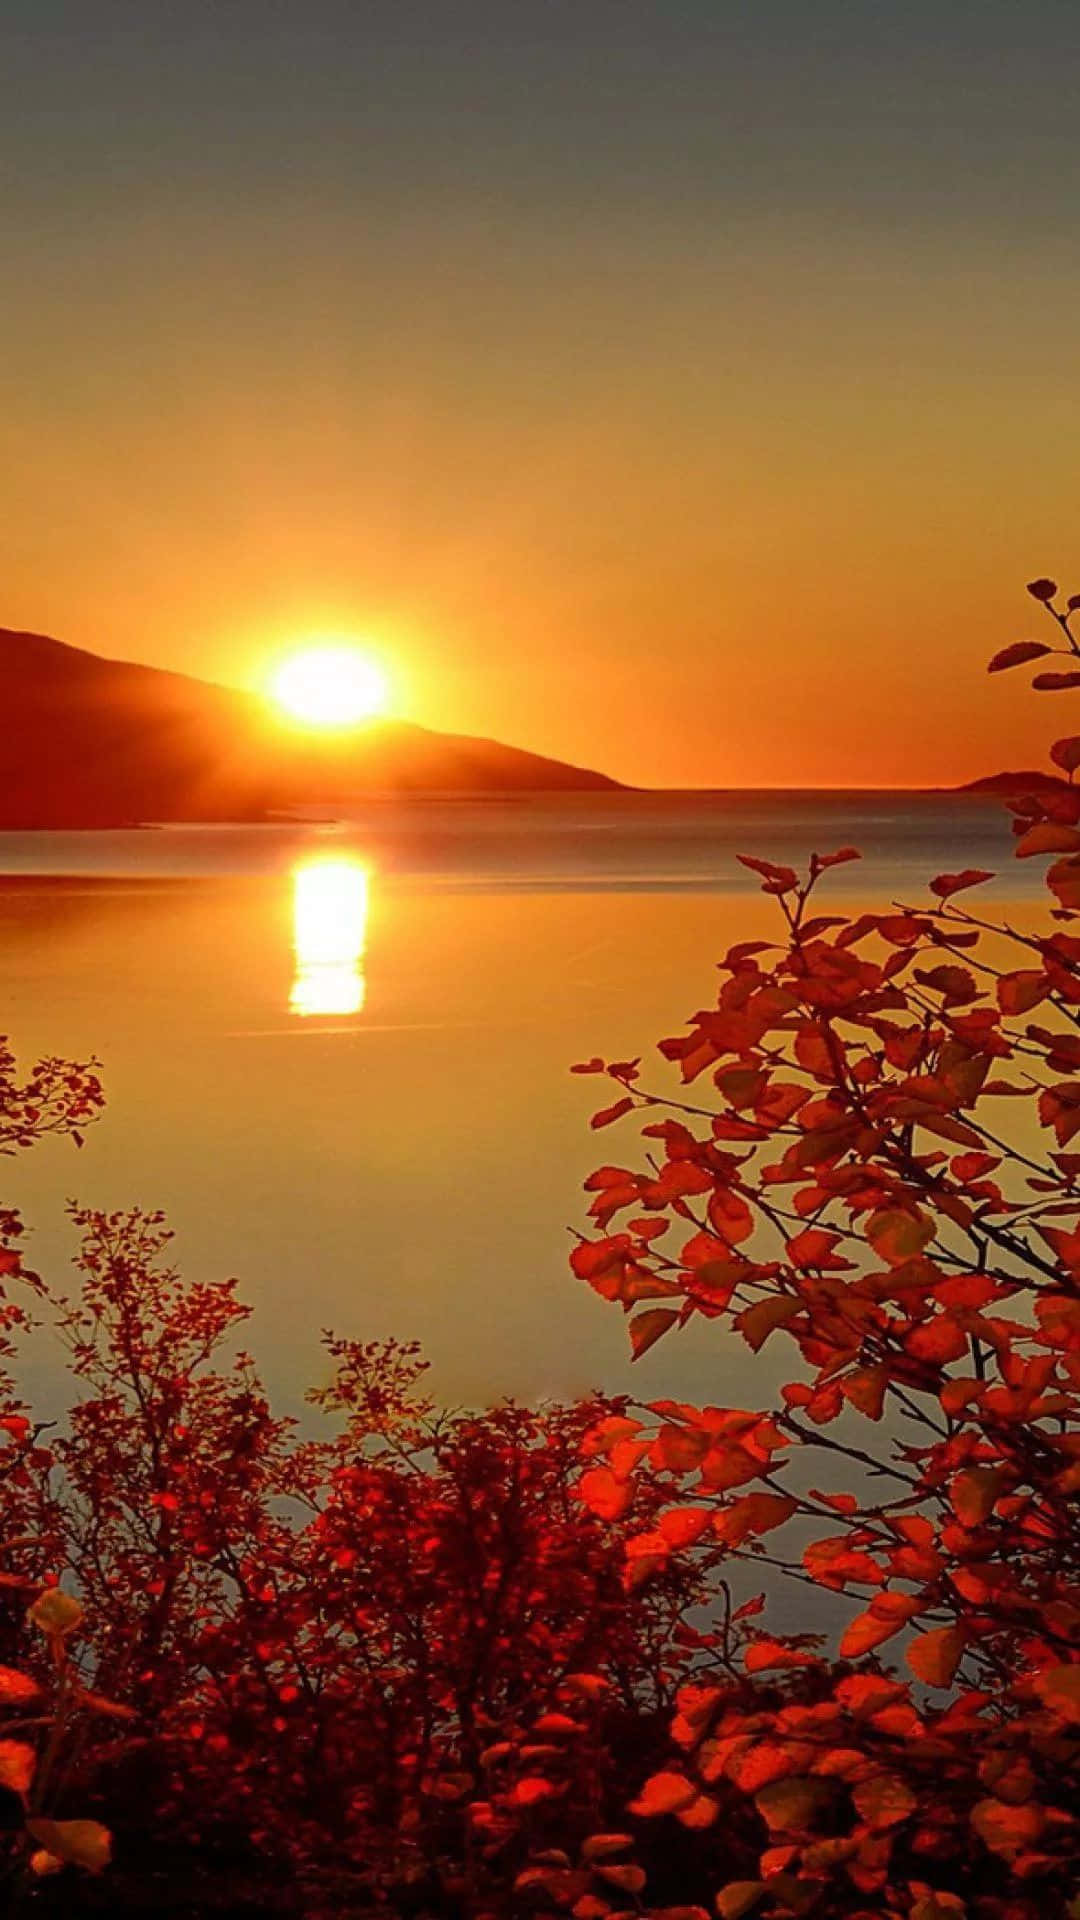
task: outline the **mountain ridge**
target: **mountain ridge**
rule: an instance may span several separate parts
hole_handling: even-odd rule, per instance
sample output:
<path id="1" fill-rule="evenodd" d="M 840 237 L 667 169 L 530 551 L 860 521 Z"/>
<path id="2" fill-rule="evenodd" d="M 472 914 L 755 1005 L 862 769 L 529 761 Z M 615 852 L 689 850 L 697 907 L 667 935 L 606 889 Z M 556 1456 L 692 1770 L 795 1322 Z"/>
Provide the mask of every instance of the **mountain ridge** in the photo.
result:
<path id="1" fill-rule="evenodd" d="M 0 628 L 0 827 L 93 827 L 182 821 L 252 821 L 311 806 L 328 807 L 375 794 L 474 794 L 540 791 L 620 791 L 622 784 L 600 773 L 481 737 L 449 734 L 403 720 L 384 720 L 328 733 L 288 725 L 261 696 L 178 672 L 105 656 L 30 630 Z"/>

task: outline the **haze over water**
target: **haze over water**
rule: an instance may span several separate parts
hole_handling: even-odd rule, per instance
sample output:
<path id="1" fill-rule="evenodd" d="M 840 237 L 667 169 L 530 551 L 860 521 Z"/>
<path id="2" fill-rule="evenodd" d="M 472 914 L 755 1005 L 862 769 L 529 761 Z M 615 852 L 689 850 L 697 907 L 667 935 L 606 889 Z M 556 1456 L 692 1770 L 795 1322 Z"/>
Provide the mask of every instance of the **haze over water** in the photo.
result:
<path id="1" fill-rule="evenodd" d="M 256 1313 L 247 1339 L 277 1399 L 293 1407 L 319 1371 L 319 1329 L 420 1340 L 434 1365 L 437 1390 L 454 1401 L 569 1393 L 594 1385 L 708 1400 L 736 1396 L 741 1353 L 692 1328 L 631 1370 L 619 1319 L 567 1271 L 568 1228 L 584 1223 L 583 1177 L 603 1160 L 634 1164 L 638 1137 L 632 1125 L 593 1135 L 587 1125 L 605 1084 L 568 1074 L 580 1058 L 645 1055 L 644 1085 L 674 1087 L 653 1046 L 716 993 L 715 962 L 733 940 L 770 936 L 779 918 L 735 858 L 738 851 L 787 858 L 855 843 L 866 857 L 822 883 L 823 909 L 921 900 L 928 877 L 965 864 L 1000 870 L 999 898 L 1036 897 L 1040 875 L 1013 863 L 1005 810 L 993 799 L 894 793 L 580 795 L 483 802 L 379 804 L 348 824 L 0 835 L 0 1023 L 25 1061 L 39 1052 L 101 1057 L 109 1105 L 80 1154 L 52 1142 L 11 1164 L 4 1198 L 21 1206 L 33 1231 L 31 1262 L 55 1275 L 75 1245 L 61 1212 L 66 1196 L 100 1207 L 164 1207 L 177 1233 L 176 1260 L 190 1279 L 236 1273 Z M 58 1356 L 41 1347 L 28 1382 L 47 1392 Z"/>

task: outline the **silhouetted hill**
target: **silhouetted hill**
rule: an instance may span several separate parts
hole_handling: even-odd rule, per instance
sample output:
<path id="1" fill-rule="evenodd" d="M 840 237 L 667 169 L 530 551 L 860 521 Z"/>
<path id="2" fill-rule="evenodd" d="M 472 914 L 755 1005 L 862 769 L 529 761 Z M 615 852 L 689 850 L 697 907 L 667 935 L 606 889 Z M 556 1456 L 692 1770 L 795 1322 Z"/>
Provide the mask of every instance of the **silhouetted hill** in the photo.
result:
<path id="1" fill-rule="evenodd" d="M 600 774 L 487 740 L 444 734 L 402 721 L 380 721 L 332 735 L 289 727 L 260 697 L 151 667 L 103 658 L 44 636 L 0 628 L 0 726 L 1 730 L 0 827 L 98 826 L 147 821 L 250 820 L 296 807 L 333 806 L 372 792 L 474 793 L 541 790 L 615 789 L 620 784 Z"/>
<path id="2" fill-rule="evenodd" d="M 991 774 L 966 783 L 958 791 L 1016 796 L 1058 789 L 1068 784 L 1060 777 L 1036 770 L 1022 770 Z"/>

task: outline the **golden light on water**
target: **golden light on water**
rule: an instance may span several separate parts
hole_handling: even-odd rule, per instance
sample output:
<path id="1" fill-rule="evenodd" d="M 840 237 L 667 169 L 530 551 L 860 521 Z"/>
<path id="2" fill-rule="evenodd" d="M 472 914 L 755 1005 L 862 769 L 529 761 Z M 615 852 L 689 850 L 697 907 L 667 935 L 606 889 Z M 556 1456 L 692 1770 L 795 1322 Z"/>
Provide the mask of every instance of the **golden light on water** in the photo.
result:
<path id="1" fill-rule="evenodd" d="M 345 644 L 305 648 L 288 657 L 278 668 L 271 683 L 275 700 L 292 718 L 306 724 L 327 727 L 351 726 L 384 712 L 388 701 L 387 677 L 378 663 L 356 648 Z"/>
<path id="2" fill-rule="evenodd" d="M 364 1007 L 366 989 L 364 963 L 369 905 L 369 871 L 363 862 L 353 856 L 316 857 L 299 864 L 293 871 L 293 940 L 295 968 L 289 1003 L 292 1012 L 301 1016 L 356 1014 Z"/>

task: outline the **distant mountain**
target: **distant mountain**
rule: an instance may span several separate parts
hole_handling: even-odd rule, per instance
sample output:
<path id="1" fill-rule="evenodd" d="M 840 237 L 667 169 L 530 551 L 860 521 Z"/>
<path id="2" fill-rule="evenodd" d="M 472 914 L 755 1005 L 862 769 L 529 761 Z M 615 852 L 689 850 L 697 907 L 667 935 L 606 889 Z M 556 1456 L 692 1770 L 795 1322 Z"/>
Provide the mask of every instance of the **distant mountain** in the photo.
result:
<path id="1" fill-rule="evenodd" d="M 1059 776 L 1036 770 L 1021 770 L 991 774 L 964 784 L 958 791 L 964 792 L 1019 796 L 1060 789 L 1068 784 Z"/>
<path id="2" fill-rule="evenodd" d="M 261 697 L 135 663 L 110 660 L 41 635 L 0 628 L 0 827 L 87 827 L 157 821 L 251 821 L 296 808 L 333 807 L 372 793 L 481 793 L 618 789 L 619 783 L 601 774 L 487 740 L 444 734 L 402 721 L 373 722 L 332 735 L 289 727 Z"/>

